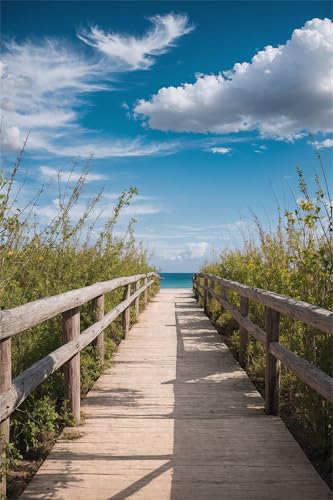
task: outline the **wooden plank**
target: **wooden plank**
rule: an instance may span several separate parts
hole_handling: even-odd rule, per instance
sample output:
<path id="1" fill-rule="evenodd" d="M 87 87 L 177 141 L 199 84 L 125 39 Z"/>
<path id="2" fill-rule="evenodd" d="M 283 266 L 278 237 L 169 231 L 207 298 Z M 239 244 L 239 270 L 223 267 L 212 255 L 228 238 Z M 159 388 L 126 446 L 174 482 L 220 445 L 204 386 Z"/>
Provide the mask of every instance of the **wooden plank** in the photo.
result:
<path id="1" fill-rule="evenodd" d="M 102 295 L 92 300 L 93 301 L 92 305 L 94 313 L 94 318 L 95 322 L 100 321 L 104 316 L 105 301 L 105 297 L 106 296 Z M 95 347 L 98 359 L 101 366 L 103 366 L 104 362 L 104 332 L 100 332 L 102 333 L 94 340 L 93 344 Z"/>
<path id="2" fill-rule="evenodd" d="M 215 292 L 211 291 L 211 293 L 216 300 L 221 304 L 226 311 L 230 312 L 239 325 L 245 329 L 255 338 L 262 343 L 265 343 L 266 336 L 265 331 L 253 323 L 249 318 L 245 317 L 244 318 L 238 309 L 232 305 L 222 296 L 226 297 L 225 292 L 222 287 L 221 294 L 220 296 Z"/>
<path id="3" fill-rule="evenodd" d="M 78 339 L 76 339 L 62 346 L 37 362 L 23 372 L 13 380 L 10 390 L 0 394 L 0 422 L 4 421 L 28 397 L 30 393 L 48 377 L 79 352 L 93 341 L 108 326 L 144 291 L 145 287 L 143 286 L 128 299 L 121 303 L 108 313 L 101 320 L 82 332 Z"/>
<path id="4" fill-rule="evenodd" d="M 206 276 L 204 279 L 204 286 L 203 301 L 203 305 L 205 313 L 207 313 L 208 299 L 208 279 Z"/>
<path id="5" fill-rule="evenodd" d="M 248 347 L 249 339 L 247 330 L 244 326 L 240 326 L 240 342 L 239 359 L 241 367 L 246 367 L 248 362 Z M 248 318 L 249 306 L 249 299 L 245 297 L 240 297 L 240 314 L 244 317 Z"/>
<path id="6" fill-rule="evenodd" d="M 270 345 L 273 342 L 277 343 L 279 340 L 280 313 L 270 308 L 266 307 L 265 312 L 266 347 L 265 354 L 265 409 L 267 414 L 277 415 L 279 407 L 280 383 L 280 362 L 276 357 L 271 354 Z"/>
<path id="7" fill-rule="evenodd" d="M 81 438 L 69 440 L 67 429 L 27 488 L 21 500 L 38 500 L 47 497 L 57 500 L 107 500 L 111 499 L 172 500 L 328 500 L 331 496 L 328 488 L 318 475 L 279 417 L 265 415 L 263 400 L 245 373 L 236 362 L 202 310 L 193 299 L 189 290 L 179 289 L 163 289 L 140 316 L 140 320 L 131 329 L 126 342 L 121 343 L 111 368 L 105 372 L 83 402 L 85 422 L 80 428 Z"/>
<path id="8" fill-rule="evenodd" d="M 102 282 L 89 286 L 42 299 L 11 309 L 0 310 L 0 340 L 11 337 L 18 333 L 28 329 L 65 311 L 81 305 L 99 296 L 112 291 L 127 284 L 136 282 L 139 278 L 160 277 L 155 273 L 149 273 L 119 278 L 108 281 Z"/>
<path id="9" fill-rule="evenodd" d="M 134 303 L 135 313 L 136 320 L 138 320 L 140 311 L 140 301 L 139 296 L 135 301 Z M 136 291 L 138 291 L 140 287 L 140 281 L 139 279 L 136 283 Z"/>
<path id="10" fill-rule="evenodd" d="M 80 398 L 81 394 L 80 385 L 80 353 L 76 353 L 63 367 L 64 375 L 64 388 L 65 400 L 68 401 L 69 408 L 74 418 L 75 425 L 80 425 Z M 63 313 L 63 343 L 66 344 L 72 341 L 76 341 L 80 335 L 80 312 L 79 308 L 75 308 Z"/>
<path id="11" fill-rule="evenodd" d="M 149 288 L 145 285 L 147 285 L 147 279 L 145 276 L 144 281 L 144 286 L 146 287 L 144 293 L 144 306 L 146 306 L 148 302 L 148 292 L 147 288 Z"/>
<path id="12" fill-rule="evenodd" d="M 268 291 L 244 285 L 240 283 L 225 279 L 212 275 L 199 272 L 198 276 L 207 277 L 213 281 L 222 284 L 226 288 L 234 291 L 245 297 L 260 303 L 275 310 L 288 315 L 304 323 L 319 329 L 329 334 L 333 335 L 333 312 L 323 308 L 301 301 L 297 300 Z"/>
<path id="13" fill-rule="evenodd" d="M 11 363 L 11 339 L 10 339 L 0 342 L 0 395 L 10 389 L 11 385 L 12 370 Z M 6 498 L 6 470 L 7 448 L 9 442 L 10 432 L 10 419 L 8 418 L 0 423 L 0 498 Z"/>
<path id="14" fill-rule="evenodd" d="M 270 353 L 283 363 L 282 364 L 288 368 L 293 372 L 304 382 L 311 387 L 333 405 L 333 378 L 328 375 L 304 359 L 291 352 L 279 343 L 273 341 L 270 345 Z"/>
<path id="15" fill-rule="evenodd" d="M 125 339 L 130 329 L 130 306 L 128 306 L 125 310 L 123 314 L 123 333 Z M 130 284 L 126 286 L 124 296 L 124 300 L 128 300 L 131 294 L 131 286 Z M 147 288 L 146 288 L 144 293 L 146 292 Z"/>

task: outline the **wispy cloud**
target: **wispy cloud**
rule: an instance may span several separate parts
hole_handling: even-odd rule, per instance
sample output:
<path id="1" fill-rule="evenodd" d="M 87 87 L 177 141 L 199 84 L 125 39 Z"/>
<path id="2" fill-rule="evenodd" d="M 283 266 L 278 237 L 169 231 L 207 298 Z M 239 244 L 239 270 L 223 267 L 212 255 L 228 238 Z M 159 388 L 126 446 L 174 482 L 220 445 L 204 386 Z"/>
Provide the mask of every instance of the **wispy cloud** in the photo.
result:
<path id="1" fill-rule="evenodd" d="M 91 27 L 89 31 L 82 31 L 78 32 L 79 39 L 97 50 L 107 57 L 106 61 L 110 64 L 113 71 L 122 71 L 143 69 L 147 69 L 153 65 L 155 61 L 154 56 L 160 55 L 164 53 L 171 47 L 172 47 L 177 39 L 193 30 L 186 15 L 167 14 L 169 15 L 158 15 L 148 18 L 154 27 L 145 34 L 141 38 L 114 32 L 105 32 L 97 26 Z"/>
<path id="2" fill-rule="evenodd" d="M 160 154 L 168 154 L 175 150 L 175 144 L 151 143 L 144 138 L 116 140 L 112 137 L 96 138 L 96 132 L 82 128 L 80 122 L 91 93 L 113 90 L 111 82 L 114 78 L 115 71 L 124 71 L 147 68 L 154 63 L 154 58 L 168 50 L 180 36 L 189 33 L 192 29 L 186 16 L 170 14 L 151 18 L 154 28 L 141 38 L 125 35 L 119 33 L 105 34 L 96 27 L 88 34 L 79 33 L 79 39 L 97 48 L 88 56 L 83 44 L 75 47 L 64 39 L 48 38 L 32 41 L 28 39 L 20 42 L 6 39 L 3 43 L 0 70 L 2 93 L 0 104 L 2 115 L 2 149 L 9 151 L 16 151 L 20 149 L 29 131 L 31 132 L 27 148 L 31 152 L 41 151 L 61 156 L 93 155 L 98 158 L 145 156 Z"/>
<path id="3" fill-rule="evenodd" d="M 331 66 L 326 62 L 332 60 L 333 54 L 332 23 L 330 19 L 311 19 L 300 29 L 295 29 L 290 40 L 276 47 L 268 46 L 256 53 L 250 62 L 236 63 L 231 71 L 223 71 L 217 75 L 207 74 L 198 74 L 194 83 L 186 83 L 176 87 L 163 87 L 149 100 L 140 99 L 133 110 L 153 129 L 182 132 L 223 133 L 258 130 L 262 136 L 291 140 L 303 136 L 304 131 L 325 132 L 332 130 L 333 117 L 332 102 Z"/>
<path id="4" fill-rule="evenodd" d="M 90 182 L 104 180 L 109 179 L 109 177 L 104 175 L 91 173 L 68 171 L 58 170 L 58 169 L 46 166 L 41 166 L 40 169 L 41 175 L 47 179 L 52 180 L 59 180 L 59 182 L 66 182 L 72 183 L 76 182 L 84 175 L 85 182 Z"/>

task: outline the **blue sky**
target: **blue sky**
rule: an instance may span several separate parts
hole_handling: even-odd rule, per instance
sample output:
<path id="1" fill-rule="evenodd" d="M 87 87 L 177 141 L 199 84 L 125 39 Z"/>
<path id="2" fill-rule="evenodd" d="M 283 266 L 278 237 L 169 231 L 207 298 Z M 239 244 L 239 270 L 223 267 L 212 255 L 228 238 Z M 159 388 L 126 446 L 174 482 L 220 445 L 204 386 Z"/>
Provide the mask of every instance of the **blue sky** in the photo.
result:
<path id="1" fill-rule="evenodd" d="M 56 211 L 56 171 L 61 168 L 65 179 L 75 158 L 93 155 L 86 187 L 87 196 L 104 189 L 103 213 L 108 214 L 117 193 L 132 185 L 139 187 L 139 196 L 120 221 L 118 232 L 123 231 L 129 218 L 136 216 L 136 236 L 153 254 L 152 261 L 163 271 L 192 271 L 225 248 L 240 246 L 243 232 L 251 229 L 252 211 L 267 221 L 275 219 L 278 198 L 281 208 L 292 205 L 291 189 L 297 190 L 296 164 L 301 166 L 309 180 L 319 167 L 307 133 L 311 132 L 331 177 L 332 155 L 332 31 L 330 2 L 311 1 L 157 2 L 80 2 L 22 2 L 6 1 L 2 7 L 2 29 L 4 44 L 2 59 L 2 162 L 6 169 L 30 130 L 21 178 L 26 180 L 21 198 L 32 196 L 42 182 L 47 186 L 39 202 L 38 214 L 43 222 Z"/>

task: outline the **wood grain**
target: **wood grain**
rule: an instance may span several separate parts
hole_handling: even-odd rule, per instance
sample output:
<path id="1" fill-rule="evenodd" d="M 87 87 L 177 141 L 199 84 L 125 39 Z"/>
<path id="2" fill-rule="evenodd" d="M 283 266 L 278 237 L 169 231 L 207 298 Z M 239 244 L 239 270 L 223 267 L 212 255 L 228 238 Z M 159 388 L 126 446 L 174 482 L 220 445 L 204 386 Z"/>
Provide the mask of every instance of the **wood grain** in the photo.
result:
<path id="1" fill-rule="evenodd" d="M 221 284 L 227 289 L 235 291 L 241 296 L 251 299 L 275 310 L 281 313 L 284 313 L 304 323 L 319 329 L 329 334 L 333 335 L 333 312 L 311 304 L 284 296 L 271 292 L 241 284 L 233 281 L 224 279 L 213 275 L 203 273 L 199 273 L 198 276 L 207 277 L 213 281 Z"/>
<path id="2" fill-rule="evenodd" d="M 155 273 L 148 273 L 146 274 L 137 275 L 126 277 L 118 278 L 108 281 L 97 283 L 93 285 L 70 291 L 55 296 L 44 298 L 12 309 L 0 310 L 0 341 L 13 336 L 55 316 L 65 311 L 81 305 L 99 296 L 117 289 L 130 283 L 134 283 L 141 278 L 160 277 Z"/>
<path id="3" fill-rule="evenodd" d="M 0 395 L 0 422 L 4 421 L 27 398 L 32 391 L 48 377 L 79 352 L 93 341 L 108 326 L 146 289 L 144 285 L 128 299 L 122 302 L 111 311 L 104 316 L 100 321 L 94 324 L 83 332 L 78 338 L 67 343 L 35 363 L 14 379 L 10 389 Z"/>

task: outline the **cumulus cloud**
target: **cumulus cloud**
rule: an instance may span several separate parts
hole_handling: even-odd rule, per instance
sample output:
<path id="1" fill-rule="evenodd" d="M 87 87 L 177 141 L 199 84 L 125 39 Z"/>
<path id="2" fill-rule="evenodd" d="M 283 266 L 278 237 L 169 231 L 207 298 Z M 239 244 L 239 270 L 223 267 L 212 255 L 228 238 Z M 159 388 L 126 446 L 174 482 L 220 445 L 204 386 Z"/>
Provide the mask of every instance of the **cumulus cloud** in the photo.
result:
<path id="1" fill-rule="evenodd" d="M 171 261 L 185 262 L 186 261 L 200 261 L 209 255 L 212 249 L 210 244 L 205 241 L 185 243 L 183 245 L 175 244 L 168 244 L 164 242 L 162 244 L 157 241 L 155 242 L 151 242 L 150 246 L 154 251 L 154 256 L 164 260 Z"/>
<path id="2" fill-rule="evenodd" d="M 327 132 L 332 130 L 333 117 L 332 102 L 332 66 L 330 62 L 333 56 L 332 22 L 328 19 L 311 19 L 302 28 L 294 30 L 290 39 L 284 44 L 277 47 L 268 46 L 256 53 L 250 62 L 236 63 L 232 69 L 218 74 L 198 74 L 194 83 L 186 83 L 179 86 L 162 88 L 148 100 L 140 99 L 133 110 L 144 119 L 151 128 L 167 131 L 229 133 L 244 131 L 259 130 L 262 136 L 289 139 L 300 137 L 305 131 L 318 132 Z"/>
<path id="3" fill-rule="evenodd" d="M 114 70 L 129 70 L 148 69 L 155 61 L 154 56 L 165 53 L 174 43 L 180 37 L 191 32 L 194 28 L 190 25 L 186 15 L 169 14 L 164 16 L 158 15 L 148 18 L 153 26 L 145 35 L 139 38 L 133 36 L 110 32 L 106 33 L 97 26 L 92 27 L 89 32 L 83 31 L 78 33 L 79 39 L 94 48 L 109 58 Z"/>

